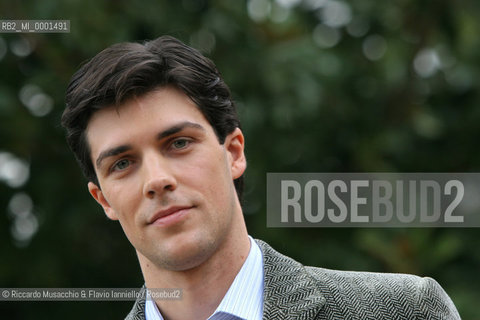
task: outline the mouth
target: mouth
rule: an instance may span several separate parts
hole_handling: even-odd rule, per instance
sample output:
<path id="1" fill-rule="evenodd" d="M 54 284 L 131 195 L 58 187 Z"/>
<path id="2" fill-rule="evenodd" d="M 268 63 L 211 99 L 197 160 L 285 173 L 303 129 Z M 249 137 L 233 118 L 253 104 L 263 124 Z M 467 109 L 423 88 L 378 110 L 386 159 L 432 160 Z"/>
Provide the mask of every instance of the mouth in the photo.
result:
<path id="1" fill-rule="evenodd" d="M 192 206 L 173 206 L 166 209 L 160 211 L 153 215 L 148 222 L 149 225 L 165 226 L 173 224 L 180 221 L 187 214 L 190 209 L 195 208 Z"/>

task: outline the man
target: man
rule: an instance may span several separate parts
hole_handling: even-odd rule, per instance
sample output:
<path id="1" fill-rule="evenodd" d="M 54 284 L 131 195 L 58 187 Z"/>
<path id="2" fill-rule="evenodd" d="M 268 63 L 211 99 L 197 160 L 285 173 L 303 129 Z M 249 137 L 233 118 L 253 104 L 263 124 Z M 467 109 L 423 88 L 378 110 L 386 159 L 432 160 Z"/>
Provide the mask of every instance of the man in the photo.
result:
<path id="1" fill-rule="evenodd" d="M 434 319 L 460 319 L 449 297 L 433 279 L 406 275 L 382 274 L 336 271 L 305 266 L 275 251 L 265 243 L 248 236 L 239 200 L 246 163 L 244 152 L 244 138 L 229 90 L 213 63 L 194 49 L 171 37 L 165 36 L 143 44 L 131 43 L 116 44 L 104 50 L 87 63 L 73 76 L 66 95 L 66 108 L 61 121 L 67 131 L 67 139 L 88 181 L 88 189 L 110 219 L 119 221 L 127 237 L 136 250 L 147 288 L 182 288 L 181 300 L 138 299 L 126 319 Z"/>

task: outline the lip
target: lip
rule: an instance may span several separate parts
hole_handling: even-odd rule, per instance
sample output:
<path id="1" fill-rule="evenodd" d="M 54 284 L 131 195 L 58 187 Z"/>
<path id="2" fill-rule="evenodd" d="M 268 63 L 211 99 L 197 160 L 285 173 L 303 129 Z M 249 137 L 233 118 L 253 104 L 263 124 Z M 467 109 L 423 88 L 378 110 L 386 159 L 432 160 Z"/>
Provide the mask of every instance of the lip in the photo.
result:
<path id="1" fill-rule="evenodd" d="M 173 206 L 160 211 L 155 214 L 152 217 L 148 222 L 148 224 L 152 224 L 156 225 L 163 226 L 169 225 L 179 221 L 188 211 L 190 209 L 194 206 Z"/>

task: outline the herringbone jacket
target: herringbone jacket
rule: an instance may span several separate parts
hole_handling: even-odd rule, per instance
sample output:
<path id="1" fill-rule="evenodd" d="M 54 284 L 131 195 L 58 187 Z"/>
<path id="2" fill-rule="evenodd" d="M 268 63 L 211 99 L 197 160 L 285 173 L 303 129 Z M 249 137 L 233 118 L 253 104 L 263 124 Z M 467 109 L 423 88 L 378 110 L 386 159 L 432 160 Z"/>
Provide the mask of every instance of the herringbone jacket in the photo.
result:
<path id="1" fill-rule="evenodd" d="M 256 240 L 262 251 L 264 262 L 264 320 L 299 319 L 309 320 L 346 319 L 363 319 L 408 320 L 425 319 L 432 320 L 443 319 L 447 320 L 460 319 L 458 312 L 450 298 L 436 281 L 430 278 L 422 278 L 412 275 L 340 271 L 304 266 L 296 261 L 277 252 L 263 241 Z M 137 300 L 133 308 L 125 320 L 145 320 L 145 300 Z"/>

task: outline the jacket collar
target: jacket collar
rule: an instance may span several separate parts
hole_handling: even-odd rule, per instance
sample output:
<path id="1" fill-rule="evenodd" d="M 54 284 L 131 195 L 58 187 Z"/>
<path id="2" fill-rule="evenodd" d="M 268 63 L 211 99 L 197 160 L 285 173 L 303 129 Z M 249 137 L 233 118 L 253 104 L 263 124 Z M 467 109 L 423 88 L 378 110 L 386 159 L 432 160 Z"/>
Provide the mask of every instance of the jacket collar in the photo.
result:
<path id="1" fill-rule="evenodd" d="M 256 240 L 263 253 L 264 265 L 264 303 L 263 320 L 276 319 L 314 319 L 316 315 L 325 304 L 326 300 L 319 289 L 318 280 L 313 277 L 304 266 L 292 259 L 277 252 L 267 244 L 260 240 Z"/>

